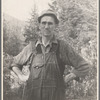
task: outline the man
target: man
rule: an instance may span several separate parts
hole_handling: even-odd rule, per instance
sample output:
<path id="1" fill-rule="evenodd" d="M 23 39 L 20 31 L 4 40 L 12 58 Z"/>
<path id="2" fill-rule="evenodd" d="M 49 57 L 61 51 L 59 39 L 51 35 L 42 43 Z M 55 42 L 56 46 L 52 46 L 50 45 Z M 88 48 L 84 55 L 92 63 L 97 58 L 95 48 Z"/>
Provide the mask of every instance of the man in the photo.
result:
<path id="1" fill-rule="evenodd" d="M 89 69 L 89 64 L 81 57 L 76 53 L 74 51 L 68 44 L 61 40 L 57 40 L 55 36 L 54 35 L 55 30 L 59 22 L 59 21 L 56 15 L 53 11 L 49 10 L 45 11 L 44 11 L 38 19 L 39 23 L 39 27 L 41 35 L 35 43 L 34 42 L 28 43 L 30 44 L 26 46 L 21 53 L 17 55 L 14 59 L 12 66 L 11 66 L 13 71 L 17 74 L 21 81 L 25 81 L 27 80 L 27 83 L 25 88 L 24 99 L 22 100 L 65 100 L 65 89 L 63 76 L 64 72 L 64 65 L 69 65 L 74 67 L 74 69 L 66 76 L 65 77 L 65 81 L 67 82 L 77 77 L 82 77 L 86 75 L 88 73 Z M 22 66 L 27 65 L 25 64 L 29 65 L 30 69 L 30 73 L 29 78 L 24 75 L 23 72 L 22 70 L 21 72 Z M 30 63 L 27 62 L 30 61 Z"/>

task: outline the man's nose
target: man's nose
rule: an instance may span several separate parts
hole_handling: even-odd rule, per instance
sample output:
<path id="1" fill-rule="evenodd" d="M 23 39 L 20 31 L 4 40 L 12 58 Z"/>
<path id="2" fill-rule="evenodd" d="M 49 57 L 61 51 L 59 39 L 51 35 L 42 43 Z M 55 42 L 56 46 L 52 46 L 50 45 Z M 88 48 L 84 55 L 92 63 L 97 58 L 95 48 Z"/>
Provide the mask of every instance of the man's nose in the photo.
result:
<path id="1" fill-rule="evenodd" d="M 46 29 L 50 27 L 49 26 L 47 22 L 45 26 Z"/>

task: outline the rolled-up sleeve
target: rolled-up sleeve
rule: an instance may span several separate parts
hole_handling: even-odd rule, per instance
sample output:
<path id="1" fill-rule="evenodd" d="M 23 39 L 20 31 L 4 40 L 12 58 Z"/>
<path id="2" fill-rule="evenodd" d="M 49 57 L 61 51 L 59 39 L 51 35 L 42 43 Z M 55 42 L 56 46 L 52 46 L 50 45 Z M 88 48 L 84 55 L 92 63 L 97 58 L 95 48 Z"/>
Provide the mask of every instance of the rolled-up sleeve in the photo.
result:
<path id="1" fill-rule="evenodd" d="M 27 62 L 32 53 L 32 49 L 30 45 L 30 44 L 26 46 L 17 56 L 13 57 L 13 61 L 10 67 L 8 68 L 12 69 L 12 67 L 17 67 L 21 68 L 22 66 L 23 65 Z"/>
<path id="2" fill-rule="evenodd" d="M 71 46 L 63 41 L 60 43 L 60 52 L 62 60 L 66 65 L 69 65 L 75 68 L 70 72 L 74 73 L 77 77 L 83 77 L 88 74 L 89 70 L 91 65 L 86 61 L 78 54 L 75 52 Z"/>

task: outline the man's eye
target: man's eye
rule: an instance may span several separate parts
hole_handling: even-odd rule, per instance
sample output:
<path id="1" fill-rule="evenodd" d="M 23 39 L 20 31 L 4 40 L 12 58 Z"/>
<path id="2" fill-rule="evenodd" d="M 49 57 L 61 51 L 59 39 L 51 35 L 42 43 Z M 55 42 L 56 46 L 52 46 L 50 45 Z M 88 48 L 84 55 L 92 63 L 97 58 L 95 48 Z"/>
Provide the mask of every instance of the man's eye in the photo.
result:
<path id="1" fill-rule="evenodd" d="M 43 25 L 46 25 L 46 22 L 42 22 Z"/>
<path id="2" fill-rule="evenodd" d="M 51 22 L 49 22 L 48 25 L 53 25 L 53 23 Z"/>

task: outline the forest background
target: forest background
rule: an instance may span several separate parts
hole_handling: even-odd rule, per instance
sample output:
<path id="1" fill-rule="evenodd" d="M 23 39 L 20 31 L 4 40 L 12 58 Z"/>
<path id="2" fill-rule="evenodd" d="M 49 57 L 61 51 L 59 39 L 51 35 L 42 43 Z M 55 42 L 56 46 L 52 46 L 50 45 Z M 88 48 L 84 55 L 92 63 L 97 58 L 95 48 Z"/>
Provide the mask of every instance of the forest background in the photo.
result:
<path id="1" fill-rule="evenodd" d="M 59 25 L 56 30 L 56 34 L 55 34 L 58 38 L 62 39 L 70 44 L 76 51 L 77 52 L 92 65 L 91 69 L 89 73 L 85 78 L 86 79 L 80 79 L 74 80 L 66 84 L 66 100 L 70 99 L 71 100 L 97 100 L 97 1 L 95 0 L 52 0 L 52 4 L 48 4 L 50 8 L 51 9 L 55 11 L 58 15 L 60 21 Z M 4 13 L 3 14 L 3 100 L 21 100 L 23 91 L 23 85 L 19 85 L 17 79 L 14 79 L 10 77 L 10 73 L 9 66 L 10 66 L 14 56 L 15 56 L 28 44 L 31 39 L 36 39 L 39 32 L 37 19 L 38 15 L 37 7 L 35 5 L 34 7 L 31 14 L 31 18 L 26 21 L 22 21 L 12 17 Z M 72 67 L 70 66 L 66 66 L 65 74 L 67 74 L 69 70 L 70 71 Z"/>

